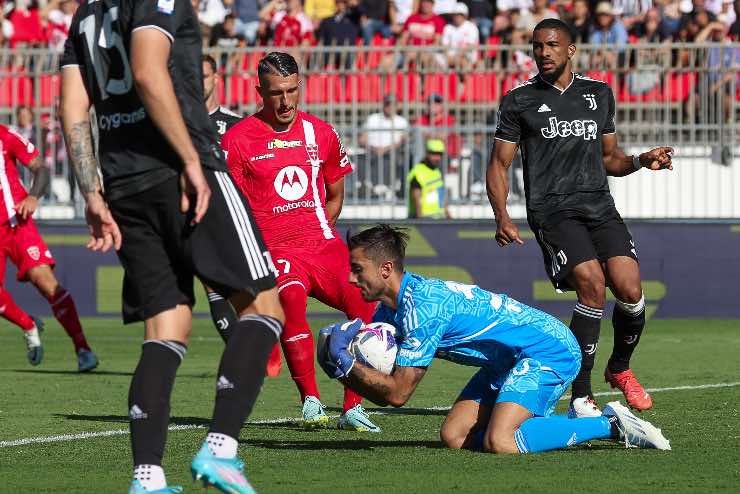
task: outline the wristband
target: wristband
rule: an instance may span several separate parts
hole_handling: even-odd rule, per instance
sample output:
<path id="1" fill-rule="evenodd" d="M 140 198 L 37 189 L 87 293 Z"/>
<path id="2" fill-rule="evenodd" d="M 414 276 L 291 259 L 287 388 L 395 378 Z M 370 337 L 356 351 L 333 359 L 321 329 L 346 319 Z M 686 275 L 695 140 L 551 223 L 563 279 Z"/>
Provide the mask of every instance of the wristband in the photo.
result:
<path id="1" fill-rule="evenodd" d="M 632 158 L 632 164 L 635 170 L 636 171 L 643 167 L 642 166 L 639 155 L 633 155 Z"/>

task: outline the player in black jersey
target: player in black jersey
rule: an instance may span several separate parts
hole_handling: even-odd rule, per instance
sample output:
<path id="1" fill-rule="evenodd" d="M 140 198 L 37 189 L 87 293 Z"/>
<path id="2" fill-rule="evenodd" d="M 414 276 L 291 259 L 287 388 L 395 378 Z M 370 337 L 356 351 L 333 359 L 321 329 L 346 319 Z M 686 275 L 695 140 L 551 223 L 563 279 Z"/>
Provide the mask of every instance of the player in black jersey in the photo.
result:
<path id="1" fill-rule="evenodd" d="M 209 55 L 203 55 L 201 60 L 203 73 L 203 88 L 207 112 L 220 141 L 225 132 L 241 120 L 241 116 L 219 105 L 219 94 L 217 87 L 220 76 L 215 59 Z M 207 294 L 212 320 L 223 340 L 227 340 L 237 323 L 236 314 L 229 301 L 208 286 L 204 285 Z"/>
<path id="2" fill-rule="evenodd" d="M 218 81 L 220 77 L 215 59 L 209 55 L 203 55 L 202 60 L 204 91 L 206 106 L 211 121 L 214 125 L 220 141 L 221 137 L 234 125 L 242 119 L 240 115 L 224 107 L 219 105 L 219 94 L 217 90 Z"/>
<path id="3" fill-rule="evenodd" d="M 86 206 L 86 217 L 92 237 L 87 247 L 102 252 L 114 247 L 124 268 L 123 322 L 144 321 L 145 339 L 128 394 L 134 473 L 130 494 L 180 492 L 179 488 L 168 486 L 161 466 L 169 417 L 169 402 L 177 368 L 185 354 L 191 328 L 194 275 L 229 299 L 240 317 L 220 359 L 213 419 L 205 441 L 191 464 L 191 473 L 225 492 L 252 492 L 236 454 L 240 429 L 259 393 L 268 356 L 281 334 L 284 317 L 275 286 L 274 267 L 246 203 L 229 176 L 204 104 L 199 24 L 191 3 L 171 0 L 99 0 L 82 3 L 73 19 L 62 62 L 62 115 L 65 140 Z M 99 156 L 104 188 L 100 184 L 89 118 L 89 107 L 95 107 L 99 132 Z M 225 245 L 241 245 L 242 249 L 223 249 Z"/>
<path id="4" fill-rule="evenodd" d="M 571 60 L 576 50 L 568 27 L 556 18 L 539 22 L 533 33 L 533 51 L 539 74 L 508 93 L 501 103 L 493 153 L 487 172 L 487 189 L 497 224 L 496 241 L 502 246 L 512 243 L 522 244 L 518 229 L 507 214 L 506 201 L 508 190 L 507 172 L 518 146 L 522 152 L 528 222 L 542 249 L 547 273 L 556 289 L 577 291 L 578 300 L 570 326 L 581 346 L 583 358 L 581 371 L 574 381 L 570 415 L 588 416 L 600 413 L 593 399 L 590 380 L 605 300 L 605 286 L 609 287 L 617 300 L 613 315 L 614 348 L 605 373 L 606 381 L 621 389 L 630 405 L 639 410 L 649 409 L 653 402 L 630 370 L 629 361 L 645 323 L 644 302 L 634 241 L 616 209 L 608 187 L 607 176 L 625 176 L 643 167 L 653 170 L 672 169 L 672 148 L 660 147 L 639 155 L 628 156 L 618 147 L 614 121 L 616 101 L 608 84 L 572 73 Z"/>

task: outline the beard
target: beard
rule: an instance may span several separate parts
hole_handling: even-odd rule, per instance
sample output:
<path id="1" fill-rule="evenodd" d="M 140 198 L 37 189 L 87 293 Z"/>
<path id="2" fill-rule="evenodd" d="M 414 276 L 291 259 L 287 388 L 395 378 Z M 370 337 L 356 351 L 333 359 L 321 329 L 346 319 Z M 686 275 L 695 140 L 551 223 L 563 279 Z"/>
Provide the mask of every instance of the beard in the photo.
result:
<path id="1" fill-rule="evenodd" d="M 557 66 L 553 72 L 549 74 L 546 74 L 540 71 L 540 76 L 549 83 L 554 84 L 565 71 L 567 64 L 567 62 L 561 65 Z"/>

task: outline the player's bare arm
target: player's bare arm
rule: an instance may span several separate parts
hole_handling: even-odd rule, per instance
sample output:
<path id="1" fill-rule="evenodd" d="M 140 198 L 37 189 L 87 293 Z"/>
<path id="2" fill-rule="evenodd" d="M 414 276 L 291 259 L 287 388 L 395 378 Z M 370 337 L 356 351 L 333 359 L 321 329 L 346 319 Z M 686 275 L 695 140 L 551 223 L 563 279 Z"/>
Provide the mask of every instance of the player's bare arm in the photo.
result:
<path id="1" fill-rule="evenodd" d="M 139 96 L 150 118 L 170 144 L 183 162 L 183 182 L 182 207 L 183 213 L 190 208 L 190 197 L 195 195 L 195 203 L 193 223 L 198 223 L 206 213 L 211 193 L 202 170 L 199 156 L 188 133 L 175 93 L 168 67 L 171 45 L 169 38 L 158 29 L 140 29 L 133 33 L 131 41 L 131 64 L 134 81 Z"/>
<path id="2" fill-rule="evenodd" d="M 332 184 L 326 185 L 326 203 L 325 207 L 329 223 L 332 227 L 335 226 L 342 210 L 344 195 L 344 179 L 343 177 Z"/>
<path id="3" fill-rule="evenodd" d="M 24 220 L 32 216 L 37 208 L 39 199 L 46 193 L 50 180 L 50 170 L 44 166 L 39 155 L 38 155 L 29 162 L 27 166 L 33 175 L 33 182 L 27 196 L 15 206 L 17 214 Z"/>
<path id="4" fill-rule="evenodd" d="M 495 237 L 498 244 L 504 246 L 514 242 L 521 245 L 523 242 L 519 235 L 518 227 L 514 224 L 509 216 L 506 205 L 509 190 L 508 175 L 508 170 L 511 165 L 518 147 L 516 143 L 509 142 L 496 138 L 491 158 L 486 173 L 486 187 L 489 200 L 494 212 L 494 216 L 497 224 L 497 229 Z"/>
<path id="5" fill-rule="evenodd" d="M 413 393 L 428 369 L 424 367 L 411 367 L 397 366 L 390 376 L 356 362 L 347 377 L 341 380 L 344 384 L 371 401 L 378 405 L 400 407 L 404 405 Z"/>
<path id="6" fill-rule="evenodd" d="M 605 134 L 603 138 L 602 146 L 603 150 L 603 160 L 608 175 L 620 177 L 628 175 L 644 167 L 652 170 L 673 169 L 672 162 L 672 155 L 674 151 L 672 147 L 658 147 L 634 157 L 625 153 L 618 145 L 617 134 Z"/>
<path id="7" fill-rule="evenodd" d="M 105 252 L 111 248 L 120 249 L 122 240 L 118 226 L 112 216 L 102 196 L 102 189 L 98 173 L 98 162 L 94 152 L 93 140 L 89 117 L 90 101 L 78 67 L 72 66 L 62 68 L 61 100 L 60 105 L 63 132 L 68 154 L 81 192 L 86 202 L 86 219 L 92 237 L 86 246 L 91 250 Z"/>

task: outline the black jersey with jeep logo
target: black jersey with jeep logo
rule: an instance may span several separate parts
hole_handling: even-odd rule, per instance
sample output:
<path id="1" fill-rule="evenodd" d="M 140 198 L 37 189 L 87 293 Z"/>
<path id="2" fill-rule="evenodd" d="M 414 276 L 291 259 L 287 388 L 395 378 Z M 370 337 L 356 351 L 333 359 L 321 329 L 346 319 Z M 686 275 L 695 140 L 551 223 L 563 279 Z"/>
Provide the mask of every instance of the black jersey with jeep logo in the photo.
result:
<path id="1" fill-rule="evenodd" d="M 219 142 L 224 134 L 234 125 L 239 122 L 242 118 L 240 115 L 222 106 L 219 106 L 209 114 L 212 123 L 218 135 Z"/>
<path id="2" fill-rule="evenodd" d="M 519 144 L 522 153 L 528 222 L 534 227 L 569 217 L 597 219 L 614 211 L 614 203 L 609 190 L 602 152 L 602 135 L 615 133 L 615 101 L 611 88 L 605 83 L 574 73 L 571 83 L 563 90 L 545 81 L 538 75 L 508 92 L 501 102 L 495 138 L 499 140 Z"/>
<path id="3" fill-rule="evenodd" d="M 218 143 L 218 139 L 206 110 L 203 91 L 201 58 L 202 40 L 197 17 L 190 2 L 170 0 L 89 0 L 80 5 L 73 18 L 60 67 L 79 66 L 88 95 L 95 109 L 99 134 L 99 155 L 107 200 L 113 200 L 140 192 L 178 174 L 182 168 L 181 160 L 153 123 L 142 104 L 135 87 L 129 58 L 132 33 L 143 29 L 156 29 L 172 42 L 168 67 L 181 112 L 191 138 L 204 167 L 222 171 L 227 171 Z"/>

